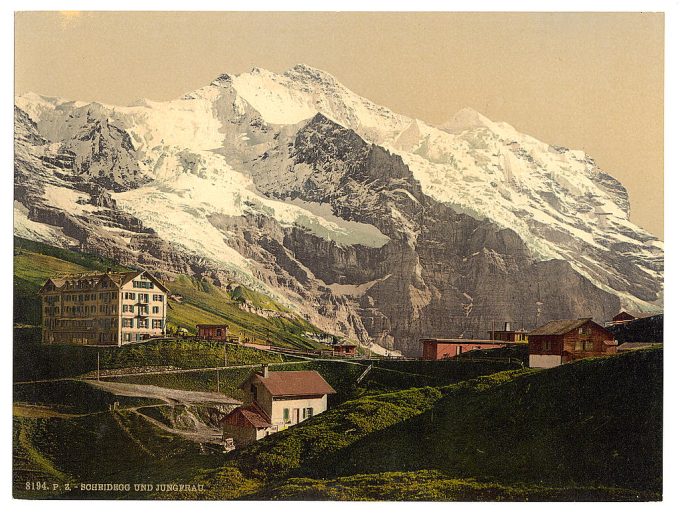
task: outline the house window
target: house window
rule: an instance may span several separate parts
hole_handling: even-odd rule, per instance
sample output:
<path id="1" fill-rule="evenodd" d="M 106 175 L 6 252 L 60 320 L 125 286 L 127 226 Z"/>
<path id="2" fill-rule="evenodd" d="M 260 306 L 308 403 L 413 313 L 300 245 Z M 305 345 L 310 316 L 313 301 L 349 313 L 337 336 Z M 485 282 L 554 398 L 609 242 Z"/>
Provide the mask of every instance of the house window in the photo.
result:
<path id="1" fill-rule="evenodd" d="M 309 418 L 313 416 L 313 408 L 309 407 L 310 408 L 304 408 L 303 411 L 303 419 L 305 419 Z"/>
<path id="2" fill-rule="evenodd" d="M 585 351 L 593 351 L 593 342 L 590 340 L 585 340 L 587 341 L 583 341 L 583 347 Z"/>
<path id="3" fill-rule="evenodd" d="M 138 328 L 148 328 L 148 319 L 141 319 L 139 320 L 138 321 Z"/>
<path id="4" fill-rule="evenodd" d="M 550 351 L 550 342 L 545 340 L 543 341 L 542 342 L 542 350 L 545 352 Z"/>
<path id="5" fill-rule="evenodd" d="M 164 298 L 163 295 L 158 294 L 154 294 L 153 296 L 153 300 L 156 301 L 160 301 L 162 302 Z"/>
<path id="6" fill-rule="evenodd" d="M 149 299 L 149 294 L 141 293 L 139 295 L 139 302 L 141 302 L 148 303 Z"/>
<path id="7" fill-rule="evenodd" d="M 157 306 L 153 306 L 152 309 L 152 313 L 154 314 L 158 314 L 159 312 L 159 307 Z"/>
<path id="8" fill-rule="evenodd" d="M 129 342 L 131 341 L 131 334 L 129 333 L 124 333 L 123 335 L 124 341 Z"/>
<path id="9" fill-rule="evenodd" d="M 137 295 L 133 292 L 125 292 L 124 298 L 128 300 L 135 300 L 136 296 Z"/>
<path id="10" fill-rule="evenodd" d="M 284 408 L 283 411 L 283 418 L 284 422 L 289 422 L 290 420 L 290 409 L 288 408 Z"/>
<path id="11" fill-rule="evenodd" d="M 152 328 L 157 329 L 162 329 L 162 320 L 158 319 L 154 319 L 153 321 L 152 319 Z"/>

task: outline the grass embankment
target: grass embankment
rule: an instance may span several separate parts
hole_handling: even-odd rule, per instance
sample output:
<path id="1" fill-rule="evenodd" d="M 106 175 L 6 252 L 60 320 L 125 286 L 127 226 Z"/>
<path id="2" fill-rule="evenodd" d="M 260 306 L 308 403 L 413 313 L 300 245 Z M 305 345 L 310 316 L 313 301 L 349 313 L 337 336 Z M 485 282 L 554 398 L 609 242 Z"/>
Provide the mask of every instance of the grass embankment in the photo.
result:
<path id="1" fill-rule="evenodd" d="M 88 347 L 64 345 L 54 345 L 44 346 L 35 344 L 35 329 L 20 329 L 15 331 L 14 364 L 14 381 L 30 381 L 42 379 L 76 377 L 96 370 L 98 354 L 101 371 L 129 368 L 162 367 L 172 367 L 180 369 L 219 367 L 226 365 L 239 365 L 283 362 L 281 355 L 235 345 L 199 341 L 175 340 L 160 340 L 120 347 Z"/>
<path id="2" fill-rule="evenodd" d="M 182 302 L 169 300 L 168 315 L 168 325 L 177 328 L 182 327 L 195 334 L 197 323 L 227 323 L 232 332 L 253 340 L 263 341 L 268 340 L 280 346 L 304 349 L 317 348 L 317 343 L 303 336 L 305 332 L 319 333 L 319 330 L 302 318 L 291 313 L 265 295 L 236 284 L 230 292 L 219 288 L 205 280 L 199 280 L 178 274 L 173 280 L 166 283 L 172 294 L 182 296 Z M 94 271 L 106 271 L 109 267 L 117 271 L 129 270 L 109 260 L 99 257 L 66 250 L 16 237 L 14 242 L 14 281 L 15 297 L 14 320 L 15 325 L 39 325 L 41 320 L 39 289 L 49 277 L 67 274 Z M 254 310 L 261 309 L 271 316 L 263 316 L 244 309 Z"/>
<path id="3" fill-rule="evenodd" d="M 237 399 L 243 399 L 244 394 L 237 388 L 253 369 L 257 369 L 262 362 L 269 362 L 272 371 L 317 370 L 338 393 L 330 397 L 329 406 L 334 406 L 347 400 L 369 394 L 375 394 L 401 390 L 415 386 L 442 386 L 482 375 L 517 367 L 513 364 L 493 363 L 433 362 L 387 362 L 375 365 L 362 381 L 360 385 L 355 384 L 357 379 L 367 367 L 366 363 L 348 362 L 337 360 L 307 361 L 303 363 L 281 361 L 281 355 L 272 355 L 275 359 L 268 359 L 264 352 L 259 358 L 248 361 L 241 359 L 243 364 L 253 364 L 252 367 L 223 370 L 219 371 L 219 391 Z M 209 391 L 218 391 L 218 374 L 215 370 L 206 372 L 166 373 L 159 375 L 117 377 L 111 380 L 127 383 L 140 383 L 178 389 Z"/>
<path id="4" fill-rule="evenodd" d="M 549 370 L 507 371 L 445 387 L 427 387 L 359 398 L 345 403 L 302 424 L 258 442 L 232 455 L 225 468 L 196 477 L 209 485 L 212 498 L 366 499 L 507 500 L 606 500 L 661 499 L 662 420 L 662 350 L 646 350 L 607 358 L 586 360 Z M 394 482 L 400 479 L 409 481 L 401 485 Z"/>
<path id="5" fill-rule="evenodd" d="M 163 431 L 133 412 L 127 411 L 117 411 L 66 419 L 60 418 L 48 418 L 42 419 L 14 418 L 14 441 L 13 486 L 14 496 L 22 498 L 116 498 L 139 497 L 140 493 L 100 492 L 29 491 L 25 487 L 26 481 L 69 482 L 76 485 L 81 482 L 108 483 L 184 483 L 202 469 L 218 467 L 225 459 L 219 454 L 203 455 L 200 445 Z"/>
<path id="6" fill-rule="evenodd" d="M 378 501 L 382 500 L 399 501 L 613 501 L 640 501 L 657 499 L 654 493 L 618 488 L 592 487 L 550 487 L 537 485 L 515 486 L 450 477 L 436 470 L 422 470 L 424 471 L 393 472 L 374 474 L 361 474 L 327 480 L 303 478 L 296 478 L 278 487 L 273 488 L 267 493 L 271 500 L 301 500 Z"/>
<path id="7" fill-rule="evenodd" d="M 662 352 L 658 349 L 605 358 L 580 361 L 561 367 L 524 375 L 488 388 L 466 392 L 464 396 L 455 392 L 440 401 L 428 413 L 375 435 L 346 452 L 338 469 L 349 474 L 436 468 L 456 476 L 471 476 L 480 480 L 510 483 L 520 479 L 526 483 L 552 485 L 599 485 L 652 490 L 661 489 L 662 369 Z"/>

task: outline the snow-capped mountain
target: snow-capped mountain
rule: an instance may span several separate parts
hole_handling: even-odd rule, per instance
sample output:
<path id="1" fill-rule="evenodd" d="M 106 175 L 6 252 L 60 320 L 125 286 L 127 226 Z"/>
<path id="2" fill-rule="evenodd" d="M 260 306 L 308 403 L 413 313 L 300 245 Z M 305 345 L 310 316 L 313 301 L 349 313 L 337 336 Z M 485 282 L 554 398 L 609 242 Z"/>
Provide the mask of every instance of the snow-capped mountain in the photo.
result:
<path id="1" fill-rule="evenodd" d="M 548 145 L 467 108 L 439 128 L 393 112 L 351 92 L 329 74 L 300 64 L 280 75 L 258 69 L 239 75 L 221 75 L 208 85 L 170 102 L 140 101 L 124 108 L 26 94 L 15 99 L 15 234 L 67 247 L 78 247 L 159 270 L 208 276 L 218 283 L 235 279 L 278 298 L 326 330 L 411 353 L 417 352 L 419 337 L 467 332 L 482 336 L 492 320 L 509 320 L 529 326 L 549 318 L 591 315 L 602 321 L 623 306 L 648 310 L 662 305 L 663 243 L 630 222 L 627 191 L 582 152 Z"/>

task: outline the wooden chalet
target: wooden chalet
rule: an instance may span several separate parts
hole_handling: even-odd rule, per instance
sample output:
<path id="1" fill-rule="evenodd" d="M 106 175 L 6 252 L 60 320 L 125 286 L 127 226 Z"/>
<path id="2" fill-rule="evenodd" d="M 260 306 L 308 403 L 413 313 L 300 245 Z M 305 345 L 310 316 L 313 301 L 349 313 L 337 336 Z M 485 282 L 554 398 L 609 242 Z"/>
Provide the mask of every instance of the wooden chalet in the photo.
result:
<path id="1" fill-rule="evenodd" d="M 340 343 L 336 343 L 332 345 L 333 353 L 334 356 L 352 356 L 350 357 L 356 356 L 357 352 L 357 345 L 345 342 Z"/>
<path id="2" fill-rule="evenodd" d="M 219 341 L 227 341 L 229 336 L 229 328 L 227 324 L 197 324 L 197 337 L 204 340 Z"/>
<path id="3" fill-rule="evenodd" d="M 612 333 L 589 318 L 558 320 L 552 321 L 530 332 L 528 336 L 529 344 L 529 367 L 545 368 L 554 367 L 582 358 L 612 354 L 616 353 L 617 343 Z"/>
<path id="4" fill-rule="evenodd" d="M 625 310 L 620 312 L 612 318 L 610 325 L 625 324 L 634 320 L 643 319 L 660 315 L 659 313 L 649 312 L 644 312 L 628 310 Z"/>

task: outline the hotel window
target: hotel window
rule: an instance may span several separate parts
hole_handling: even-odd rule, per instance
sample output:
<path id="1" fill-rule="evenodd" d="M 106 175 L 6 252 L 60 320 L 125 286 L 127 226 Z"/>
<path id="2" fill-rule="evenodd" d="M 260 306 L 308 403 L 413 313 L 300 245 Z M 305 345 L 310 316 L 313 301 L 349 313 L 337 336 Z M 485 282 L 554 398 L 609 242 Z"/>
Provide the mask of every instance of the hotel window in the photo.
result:
<path id="1" fill-rule="evenodd" d="M 155 329 L 162 329 L 162 320 L 158 319 L 154 319 L 153 321 L 152 319 L 152 328 Z"/>
<path id="2" fill-rule="evenodd" d="M 152 313 L 154 314 L 158 314 L 160 312 L 160 308 L 157 306 L 153 306 L 152 309 Z"/>
<path id="3" fill-rule="evenodd" d="M 138 328 L 148 328 L 148 319 L 141 319 L 139 320 L 138 321 Z"/>
<path id="4" fill-rule="evenodd" d="M 132 292 L 125 292 L 124 298 L 128 300 L 135 300 L 136 296 L 136 294 Z"/>
<path id="5" fill-rule="evenodd" d="M 125 318 L 123 318 L 122 321 L 122 326 L 126 328 L 132 328 L 133 326 L 133 319 Z"/>
<path id="6" fill-rule="evenodd" d="M 131 341 L 131 334 L 129 333 L 124 333 L 123 335 L 124 341 L 129 342 Z"/>
<path id="7" fill-rule="evenodd" d="M 149 294 L 141 293 L 139 295 L 139 301 L 141 302 L 148 303 L 149 299 Z"/>

